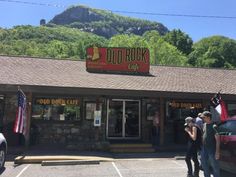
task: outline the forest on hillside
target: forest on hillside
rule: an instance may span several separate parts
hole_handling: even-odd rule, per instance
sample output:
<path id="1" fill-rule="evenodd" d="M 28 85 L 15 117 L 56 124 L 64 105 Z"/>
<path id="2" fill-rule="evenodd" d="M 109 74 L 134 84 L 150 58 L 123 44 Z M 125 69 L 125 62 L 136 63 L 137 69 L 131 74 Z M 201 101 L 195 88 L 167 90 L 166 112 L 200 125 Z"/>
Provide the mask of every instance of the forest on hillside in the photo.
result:
<path id="1" fill-rule="evenodd" d="M 222 36 L 214 36 L 203 39 L 193 44 L 192 39 L 186 34 L 180 30 L 174 30 L 170 31 L 164 35 L 160 35 L 157 31 L 146 31 L 143 35 L 123 34 L 116 35 L 108 39 L 94 34 L 82 31 L 78 29 L 60 26 L 52 27 L 41 26 L 37 27 L 29 26 L 17 26 L 11 29 L 0 29 L 0 55 L 21 56 L 28 56 L 48 58 L 63 59 L 84 60 L 86 57 L 86 48 L 91 46 L 104 47 L 144 47 L 150 49 L 150 60 L 151 64 L 179 66 L 207 67 L 222 68 L 236 68 L 236 41 Z"/>
<path id="2" fill-rule="evenodd" d="M 236 68 L 236 41 L 232 39 L 222 36 L 213 36 L 206 38 L 194 43 L 191 37 L 179 29 L 175 29 L 170 31 L 161 23 L 121 16 L 104 10 L 94 9 L 83 6 L 72 6 L 56 16 L 52 20 L 47 23 L 43 20 L 41 26 L 16 26 L 10 29 L 6 29 L 0 28 L 0 55 L 17 56 L 28 56 L 46 58 L 82 60 L 86 60 L 86 48 L 91 46 L 104 47 L 141 47 L 148 48 L 150 52 L 150 63 L 154 65 L 190 66 L 197 67 L 235 68 Z"/>

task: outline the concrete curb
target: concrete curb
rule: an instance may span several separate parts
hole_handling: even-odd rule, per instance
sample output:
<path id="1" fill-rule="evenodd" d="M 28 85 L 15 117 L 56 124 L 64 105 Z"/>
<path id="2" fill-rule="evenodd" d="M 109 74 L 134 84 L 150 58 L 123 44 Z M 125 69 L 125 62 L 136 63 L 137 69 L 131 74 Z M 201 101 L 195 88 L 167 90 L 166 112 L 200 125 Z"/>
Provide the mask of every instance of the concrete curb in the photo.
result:
<path id="1" fill-rule="evenodd" d="M 98 164 L 101 162 L 97 160 L 58 160 L 56 161 L 42 161 L 41 166 L 55 166 L 59 165 L 57 166 L 62 165 L 86 165 L 90 164 L 93 165 Z"/>
<path id="2" fill-rule="evenodd" d="M 38 163 L 42 163 L 44 161 L 51 161 L 55 162 L 57 161 L 61 163 L 64 161 L 70 163 L 75 162 L 82 163 L 84 161 L 86 163 L 91 162 L 92 164 L 92 161 L 97 162 L 110 162 L 115 160 L 113 158 L 109 158 L 96 156 L 19 156 L 15 158 L 14 161 L 15 164 L 25 164 Z"/>

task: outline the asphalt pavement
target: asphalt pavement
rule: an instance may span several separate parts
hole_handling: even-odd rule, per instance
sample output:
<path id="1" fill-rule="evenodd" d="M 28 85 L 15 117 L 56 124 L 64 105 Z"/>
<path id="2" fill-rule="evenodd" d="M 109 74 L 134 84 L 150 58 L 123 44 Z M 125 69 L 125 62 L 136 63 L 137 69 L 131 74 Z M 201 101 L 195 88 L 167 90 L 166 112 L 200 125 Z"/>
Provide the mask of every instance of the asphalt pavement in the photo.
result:
<path id="1" fill-rule="evenodd" d="M 187 168 L 184 159 L 184 152 L 166 152 L 144 153 L 118 153 L 83 151 L 69 151 L 60 149 L 56 150 L 46 149 L 47 148 L 41 149 L 36 148 L 28 149 L 23 148 L 21 149 L 10 149 L 7 157 L 6 168 L 0 174 L 5 177 L 10 177 L 14 176 L 19 177 L 40 177 L 51 176 L 49 177 L 58 176 L 56 177 L 65 176 L 89 176 L 96 177 L 105 176 L 110 177 L 114 176 L 125 177 L 148 177 L 152 176 L 163 177 L 186 176 Z M 234 175 L 223 172 L 221 177 L 233 177 Z M 203 171 L 200 172 L 200 177 L 203 177 Z"/>

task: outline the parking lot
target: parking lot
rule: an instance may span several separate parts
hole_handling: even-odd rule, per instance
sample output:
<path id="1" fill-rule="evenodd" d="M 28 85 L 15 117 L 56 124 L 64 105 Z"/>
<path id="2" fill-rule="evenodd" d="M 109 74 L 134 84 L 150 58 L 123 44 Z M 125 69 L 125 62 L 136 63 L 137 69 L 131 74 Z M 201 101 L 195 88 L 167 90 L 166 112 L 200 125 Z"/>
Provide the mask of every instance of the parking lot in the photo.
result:
<path id="1" fill-rule="evenodd" d="M 75 165 L 68 165 L 60 166 L 62 165 L 50 166 L 41 166 L 41 164 L 28 164 L 16 165 L 12 162 L 6 162 L 5 169 L 0 176 L 5 177 L 66 177 L 79 177 L 77 176 L 84 177 L 116 177 L 152 177 L 156 176 L 163 177 L 181 177 L 181 176 L 185 177 L 187 169 L 184 160 L 176 160 L 173 158 L 143 158 L 141 159 L 122 159 L 116 160 L 112 162 L 100 162 L 99 164 Z M 199 177 L 203 177 L 202 171 Z"/>
<path id="2" fill-rule="evenodd" d="M 5 169 L 0 172 L 0 177 L 66 177 L 121 177 L 186 177 L 187 169 L 184 159 L 184 153 L 164 153 L 142 154 L 107 154 L 101 153 L 93 154 L 93 156 L 88 156 L 92 153 L 84 154 L 84 160 L 93 157 L 92 159 L 100 159 L 100 162 L 96 160 L 89 164 L 71 165 L 62 165 L 50 164 L 43 166 L 40 163 L 36 164 L 19 164 L 21 165 L 14 164 L 14 157 L 9 157 L 5 165 Z M 221 177 L 234 177 L 234 174 L 230 174 L 226 172 L 221 171 Z M 113 159 L 108 161 L 104 162 L 104 157 L 108 157 L 108 159 Z M 204 176 L 202 171 L 200 171 L 200 177 Z"/>

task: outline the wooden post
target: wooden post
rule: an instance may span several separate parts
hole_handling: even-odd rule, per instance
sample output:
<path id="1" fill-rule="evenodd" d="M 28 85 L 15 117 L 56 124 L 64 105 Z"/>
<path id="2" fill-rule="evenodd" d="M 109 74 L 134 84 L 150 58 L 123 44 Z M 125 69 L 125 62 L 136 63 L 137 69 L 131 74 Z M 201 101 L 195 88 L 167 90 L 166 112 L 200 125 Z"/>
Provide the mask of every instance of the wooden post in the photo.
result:
<path id="1" fill-rule="evenodd" d="M 160 145 L 163 145 L 164 143 L 164 115 L 165 117 L 164 112 L 165 112 L 164 109 L 165 109 L 164 104 L 164 100 L 161 96 L 160 99 Z"/>

